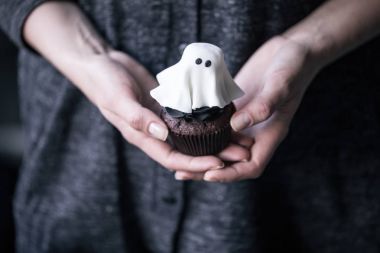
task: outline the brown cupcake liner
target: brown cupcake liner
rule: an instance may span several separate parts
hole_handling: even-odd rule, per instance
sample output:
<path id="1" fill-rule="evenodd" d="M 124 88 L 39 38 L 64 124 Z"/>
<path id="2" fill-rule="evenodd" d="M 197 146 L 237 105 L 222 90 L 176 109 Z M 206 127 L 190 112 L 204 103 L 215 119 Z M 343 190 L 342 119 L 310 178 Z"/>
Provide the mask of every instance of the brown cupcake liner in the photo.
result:
<path id="1" fill-rule="evenodd" d="M 226 147 L 229 143 L 231 136 L 231 127 L 228 123 L 227 125 L 212 133 L 207 134 L 189 135 L 183 135 L 175 133 L 170 131 L 169 135 L 172 142 L 176 149 L 182 153 L 194 156 L 198 156 L 213 155 L 218 153 Z"/>

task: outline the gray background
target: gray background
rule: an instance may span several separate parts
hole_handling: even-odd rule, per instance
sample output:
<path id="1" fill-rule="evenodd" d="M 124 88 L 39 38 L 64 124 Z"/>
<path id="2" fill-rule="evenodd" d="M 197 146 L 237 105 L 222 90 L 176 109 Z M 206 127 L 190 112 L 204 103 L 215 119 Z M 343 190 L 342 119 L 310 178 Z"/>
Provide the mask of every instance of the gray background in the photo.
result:
<path id="1" fill-rule="evenodd" d="M 18 170 L 20 163 L 22 148 L 22 137 L 18 109 L 17 80 L 16 74 L 17 54 L 17 48 L 6 38 L 4 34 L 0 32 L 0 252 L 8 253 L 14 250 L 13 246 L 14 242 L 13 219 L 11 213 L 11 206 L 13 193 Z"/>

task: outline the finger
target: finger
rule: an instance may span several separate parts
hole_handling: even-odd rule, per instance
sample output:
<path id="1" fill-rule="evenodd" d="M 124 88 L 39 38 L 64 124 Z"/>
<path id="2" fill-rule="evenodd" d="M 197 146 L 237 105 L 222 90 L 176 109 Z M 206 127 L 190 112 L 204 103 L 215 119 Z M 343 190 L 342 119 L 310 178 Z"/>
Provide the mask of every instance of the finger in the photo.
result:
<path id="1" fill-rule="evenodd" d="M 245 179 L 256 178 L 260 176 L 279 145 L 286 135 L 287 131 L 287 127 L 282 121 L 278 120 L 273 120 L 272 122 L 258 131 L 255 139 L 255 143 L 251 149 L 251 159 L 247 162 L 240 162 L 232 164 L 222 170 L 216 171 L 208 171 L 205 173 L 204 180 L 208 181 L 229 182 Z"/>
<path id="2" fill-rule="evenodd" d="M 213 182 L 230 182 L 237 181 L 243 178 L 247 171 L 251 169 L 254 165 L 251 161 L 247 162 L 240 162 L 232 164 L 229 166 L 223 169 L 223 171 L 211 171 L 207 171 L 204 175 L 203 179 L 206 181 Z"/>
<path id="3" fill-rule="evenodd" d="M 231 120 L 231 127 L 237 132 L 269 119 L 275 110 L 286 101 L 289 101 L 290 96 L 290 92 L 289 90 L 294 78 L 292 72 L 285 69 L 270 69 L 265 75 L 262 82 L 264 83 L 263 88 L 260 93 L 242 108 L 234 114 Z"/>
<path id="4" fill-rule="evenodd" d="M 202 156 L 196 157 L 183 154 L 174 149 L 168 144 L 145 135 L 130 128 L 131 142 L 137 146 L 152 158 L 168 169 L 183 171 L 196 172 L 201 172 L 212 169 L 220 169 L 224 167 L 223 161 L 218 158 L 214 156 Z"/>
<path id="5" fill-rule="evenodd" d="M 250 151 L 246 148 L 242 146 L 234 144 L 229 144 L 225 149 L 220 152 L 217 156 L 224 161 L 234 162 L 239 161 L 248 161 L 250 157 Z"/>
<path id="6" fill-rule="evenodd" d="M 172 170 L 176 170 L 194 172 L 200 172 L 212 169 L 220 169 L 224 167 L 223 161 L 214 156 L 205 156 L 195 157 L 183 154 L 175 150 L 168 144 L 143 133 L 132 128 L 121 118 L 114 114 L 110 114 L 106 113 L 106 116 L 130 143 L 138 147 L 150 157 L 165 167 Z"/>
<path id="7" fill-rule="evenodd" d="M 129 126 L 136 130 L 144 133 L 157 139 L 164 141 L 167 139 L 168 134 L 168 130 L 165 124 L 155 113 L 150 110 L 142 106 L 136 101 L 132 98 L 127 99 L 123 99 L 123 101 L 115 102 L 112 111 L 106 108 L 103 108 L 102 113 L 113 114 L 118 117 L 125 121 Z"/>
<path id="8" fill-rule="evenodd" d="M 272 114 L 274 107 L 274 105 L 266 99 L 261 97 L 257 97 L 251 102 L 246 105 L 241 109 L 239 111 L 235 112 L 231 119 L 230 123 L 234 131 L 238 132 L 244 129 L 252 126 L 263 121 L 268 119 Z"/>
<path id="9" fill-rule="evenodd" d="M 178 180 L 196 180 L 198 181 L 203 180 L 204 174 L 203 172 L 197 172 L 199 173 L 192 172 L 194 173 L 182 171 L 177 171 L 175 174 L 175 179 Z"/>
<path id="10" fill-rule="evenodd" d="M 168 144 L 159 140 L 152 138 L 149 136 L 132 128 L 121 118 L 114 114 L 107 114 L 108 118 L 116 127 L 129 142 L 138 147 L 150 157 L 168 169 L 195 172 L 205 171 L 211 169 L 219 169 L 224 167 L 224 163 L 219 158 L 212 156 L 208 156 L 194 157 L 183 154 L 175 150 Z"/>
<path id="11" fill-rule="evenodd" d="M 119 77 L 116 81 L 125 83 L 127 85 L 122 85 L 115 91 L 109 94 L 101 94 L 98 105 L 99 108 L 103 114 L 107 113 L 108 115 L 115 114 L 124 120 L 133 128 L 160 140 L 166 140 L 168 133 L 165 123 L 152 111 L 142 106 L 139 102 L 140 89 L 134 79 L 125 71 L 119 71 Z"/>
<path id="12" fill-rule="evenodd" d="M 244 147 L 248 149 L 252 148 L 251 147 L 254 143 L 254 139 L 251 137 L 245 135 L 238 132 L 233 132 L 232 135 L 232 142 Z"/>

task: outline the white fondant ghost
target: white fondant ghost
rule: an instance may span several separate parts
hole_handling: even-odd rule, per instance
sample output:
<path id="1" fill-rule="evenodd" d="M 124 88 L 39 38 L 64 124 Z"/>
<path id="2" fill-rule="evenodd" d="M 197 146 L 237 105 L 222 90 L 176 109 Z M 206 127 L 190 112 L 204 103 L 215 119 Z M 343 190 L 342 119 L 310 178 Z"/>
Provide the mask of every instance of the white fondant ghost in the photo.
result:
<path id="1" fill-rule="evenodd" d="M 210 107 L 217 106 L 222 108 L 228 104 L 233 100 L 245 94 L 236 84 L 233 80 L 228 70 L 224 61 L 224 56 L 222 50 L 217 46 L 207 43 L 192 43 L 186 47 L 179 62 L 157 74 L 157 79 L 160 85 L 150 92 L 151 96 L 163 107 L 169 107 L 185 113 L 191 113 L 193 109 L 200 108 L 206 106 Z"/>

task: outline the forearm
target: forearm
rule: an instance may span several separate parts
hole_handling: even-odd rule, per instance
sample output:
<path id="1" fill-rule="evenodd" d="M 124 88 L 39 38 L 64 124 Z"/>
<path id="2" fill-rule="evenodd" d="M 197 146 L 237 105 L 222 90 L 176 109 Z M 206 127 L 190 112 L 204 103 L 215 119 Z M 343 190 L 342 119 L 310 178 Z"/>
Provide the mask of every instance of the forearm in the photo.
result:
<path id="1" fill-rule="evenodd" d="M 70 78 L 75 79 L 76 73 L 81 67 L 86 65 L 94 56 L 105 54 L 110 48 L 98 34 L 76 4 L 62 1 L 52 1 L 43 4 L 34 10 L 25 22 L 23 33 L 25 41 L 54 65 L 58 69 L 64 74 Z"/>
<path id="2" fill-rule="evenodd" d="M 324 4 L 304 20 L 292 27 L 282 35 L 297 42 L 301 43 L 309 48 L 312 53 L 317 56 L 319 62 L 323 66 L 331 62 L 363 43 L 379 34 L 380 30 L 380 0 L 330 0 Z"/>

